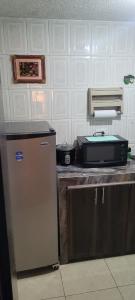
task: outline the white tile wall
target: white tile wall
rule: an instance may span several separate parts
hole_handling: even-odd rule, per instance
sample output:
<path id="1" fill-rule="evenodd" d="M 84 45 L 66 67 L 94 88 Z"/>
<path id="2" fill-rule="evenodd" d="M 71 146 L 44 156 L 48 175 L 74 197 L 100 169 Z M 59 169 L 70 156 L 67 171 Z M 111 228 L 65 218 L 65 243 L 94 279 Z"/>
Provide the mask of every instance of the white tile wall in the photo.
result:
<path id="1" fill-rule="evenodd" d="M 67 88 L 69 85 L 69 70 L 68 57 L 66 56 L 53 56 L 51 59 L 51 84 L 53 88 Z"/>
<path id="2" fill-rule="evenodd" d="M 1 55 L 4 51 L 4 38 L 3 27 L 3 23 L 4 22 L 0 21 L 0 53 Z"/>
<path id="3" fill-rule="evenodd" d="M 52 111 L 52 119 L 66 119 L 71 118 L 71 103 L 69 95 L 69 90 L 54 90 L 53 93 Z"/>
<path id="4" fill-rule="evenodd" d="M 52 92 L 49 90 L 31 89 L 30 92 L 31 110 L 31 115 L 33 120 L 36 119 L 40 119 L 44 120 L 44 119 L 48 120 L 51 119 L 51 115 L 52 97 Z"/>
<path id="5" fill-rule="evenodd" d="M 90 63 L 90 58 L 86 56 L 80 57 L 76 56 L 71 56 L 70 61 L 70 86 L 73 88 L 87 88 L 89 86 L 90 80 L 90 73 L 89 75 L 90 69 L 89 65 Z"/>
<path id="6" fill-rule="evenodd" d="M 129 117 L 133 116 L 134 118 L 135 112 L 135 87 L 134 87 L 130 89 L 127 89 L 129 88 L 125 89 L 124 98 L 125 99 L 124 104 L 124 113 L 128 115 L 128 117 Z"/>
<path id="7" fill-rule="evenodd" d="M 90 132 L 91 134 L 95 132 L 98 132 L 103 131 L 107 134 L 109 134 L 109 131 L 108 120 L 104 119 L 105 120 L 100 119 L 102 120 L 98 119 L 100 120 L 96 119 L 95 121 L 94 118 L 91 122 L 91 128 Z"/>
<path id="8" fill-rule="evenodd" d="M 72 119 L 72 141 L 73 143 L 74 139 L 76 139 L 77 136 L 82 135 L 88 135 L 90 130 L 90 124 L 86 119 L 86 118 L 84 119 Z"/>
<path id="9" fill-rule="evenodd" d="M 111 77 L 110 62 L 109 58 L 93 57 L 92 58 L 92 87 L 109 86 L 109 83 L 111 87 Z"/>
<path id="10" fill-rule="evenodd" d="M 37 20 L 29 19 L 26 24 L 27 24 L 27 33 L 28 49 L 28 53 L 37 54 L 41 54 L 45 53 L 48 54 L 49 52 L 49 44 L 48 27 L 48 21 L 42 20 Z"/>
<path id="11" fill-rule="evenodd" d="M 59 55 L 65 55 L 69 53 L 69 23 L 64 21 L 62 21 L 58 20 L 60 21 L 49 21 L 49 32 L 50 50 L 50 54 Z"/>
<path id="12" fill-rule="evenodd" d="M 109 55 L 111 47 L 110 40 L 110 26 L 109 22 L 107 23 L 104 22 L 100 23 L 95 22 L 95 23 L 92 24 L 92 55 L 95 56 L 105 56 Z"/>
<path id="13" fill-rule="evenodd" d="M 8 73 L 7 64 L 6 64 L 8 56 L 2 55 L 0 55 L 0 81 L 2 88 L 8 88 Z"/>
<path id="14" fill-rule="evenodd" d="M 3 21 L 4 27 L 4 45 L 5 53 L 10 54 L 19 54 L 26 53 L 27 46 L 26 29 L 26 23 L 24 20 L 20 19 L 16 20 L 17 19 L 7 19 Z"/>
<path id="15" fill-rule="evenodd" d="M 133 34 L 132 29 L 133 25 L 129 23 L 128 22 L 128 26 L 126 23 L 113 23 L 111 27 L 111 54 L 115 56 L 128 56 L 132 54 L 133 46 Z"/>
<path id="16" fill-rule="evenodd" d="M 29 120 L 31 117 L 31 110 L 30 103 L 29 90 L 25 90 L 21 89 L 23 90 L 9 90 L 9 96 L 10 106 L 11 116 L 11 120 Z"/>
<path id="17" fill-rule="evenodd" d="M 70 27 L 70 54 L 73 55 L 89 55 L 91 51 L 91 32 L 89 22 L 72 21 Z"/>
<path id="18" fill-rule="evenodd" d="M 127 57 L 123 58 L 116 58 L 112 57 L 111 59 L 110 57 L 110 64 L 111 64 L 110 68 L 111 80 L 112 84 L 116 86 L 120 86 L 124 85 L 123 83 L 123 79 L 125 74 L 132 74 L 133 72 L 132 61 L 133 60 Z"/>
<path id="19" fill-rule="evenodd" d="M 4 118 L 6 121 L 10 120 L 11 116 L 11 108 L 9 98 L 9 94 L 8 90 L 4 89 L 2 91 L 3 104 L 4 114 Z"/>
<path id="20" fill-rule="evenodd" d="M 117 133 L 129 138 L 128 139 L 135 150 L 135 84 L 131 86 L 125 86 L 123 83 L 123 75 L 135 74 L 135 23 L 131 22 L 112 22 L 90 21 L 56 20 L 30 19 L 0 18 L 0 76 L 3 92 L 5 119 L 10 120 L 46 119 L 50 121 L 57 131 L 57 143 L 68 142 L 73 142 L 77 135 L 90 134 L 97 130 L 103 130 L 107 133 Z M 124 113 L 121 118 L 114 120 L 90 120 L 87 114 L 87 91 L 88 87 L 124 86 Z M 40 54 L 45 55 L 46 61 L 46 84 L 14 84 L 12 76 L 11 54 Z"/>
<path id="21" fill-rule="evenodd" d="M 128 118 L 127 121 L 127 135 L 129 139 L 130 143 L 134 143 L 135 141 L 135 113 L 134 116 Z"/>
<path id="22" fill-rule="evenodd" d="M 86 119 L 87 115 L 87 109 L 86 111 L 87 103 L 87 91 L 85 90 L 80 91 L 82 90 L 77 91 L 79 90 L 74 90 L 70 92 L 71 108 L 71 115 L 72 119 Z"/>
<path id="23" fill-rule="evenodd" d="M 118 134 L 126 138 L 128 138 L 127 122 L 127 117 L 123 116 L 121 116 L 120 119 L 116 120 L 112 120 L 112 125 L 109 126 L 109 132 L 110 134 L 114 134 L 115 131 L 115 134 Z"/>
<path id="24" fill-rule="evenodd" d="M 52 120 L 52 126 L 55 128 L 56 132 L 56 142 L 57 144 L 64 143 L 68 142 L 71 143 L 71 120 Z"/>

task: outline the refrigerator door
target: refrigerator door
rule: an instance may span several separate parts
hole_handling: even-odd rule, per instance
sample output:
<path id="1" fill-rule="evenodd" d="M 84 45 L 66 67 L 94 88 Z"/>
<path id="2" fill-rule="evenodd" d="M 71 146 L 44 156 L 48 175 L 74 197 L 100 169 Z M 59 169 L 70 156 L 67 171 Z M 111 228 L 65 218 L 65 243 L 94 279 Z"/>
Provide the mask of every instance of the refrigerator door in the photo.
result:
<path id="1" fill-rule="evenodd" d="M 11 208 L 11 213 L 13 228 L 13 232 L 15 255 L 16 271 L 20 271 L 52 265 L 58 262 L 58 242 L 57 221 L 56 176 L 56 144 L 55 135 L 21 140 L 8 140 L 7 143 L 8 168 Z"/>

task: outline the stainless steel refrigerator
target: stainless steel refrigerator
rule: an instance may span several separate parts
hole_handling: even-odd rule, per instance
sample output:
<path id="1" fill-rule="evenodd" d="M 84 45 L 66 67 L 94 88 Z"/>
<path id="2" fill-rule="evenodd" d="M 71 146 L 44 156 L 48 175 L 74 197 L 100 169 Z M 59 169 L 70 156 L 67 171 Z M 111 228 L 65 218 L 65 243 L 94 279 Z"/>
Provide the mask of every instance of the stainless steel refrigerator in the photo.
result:
<path id="1" fill-rule="evenodd" d="M 22 271 L 58 264 L 58 244 L 57 209 L 56 176 L 56 132 L 51 128 L 47 122 L 15 122 L 7 123 L 6 128 L 7 160 L 8 169 L 9 195 L 10 207 L 11 215 L 13 240 L 15 256 L 16 271 Z"/>

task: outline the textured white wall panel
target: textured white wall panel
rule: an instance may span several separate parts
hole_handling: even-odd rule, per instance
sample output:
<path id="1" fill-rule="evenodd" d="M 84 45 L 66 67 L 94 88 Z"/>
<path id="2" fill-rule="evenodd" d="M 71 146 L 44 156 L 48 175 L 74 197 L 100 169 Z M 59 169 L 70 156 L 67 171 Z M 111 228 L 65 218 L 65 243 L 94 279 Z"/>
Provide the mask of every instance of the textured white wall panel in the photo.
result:
<path id="1" fill-rule="evenodd" d="M 111 29 L 111 54 L 115 56 L 127 56 L 131 55 L 133 47 L 132 30 L 132 24 L 129 23 L 128 26 L 126 24 L 120 23 L 121 24 L 117 23 L 119 24 L 112 24 Z"/>
<path id="2" fill-rule="evenodd" d="M 31 89 L 30 91 L 31 109 L 31 115 L 32 119 L 39 119 L 46 120 L 51 119 L 51 115 L 52 97 L 52 92 L 49 90 Z"/>
<path id="3" fill-rule="evenodd" d="M 3 104 L 4 114 L 4 118 L 7 122 L 8 121 L 11 119 L 11 107 L 9 99 L 9 94 L 8 90 L 4 90 L 6 89 L 2 90 Z"/>
<path id="4" fill-rule="evenodd" d="M 71 103 L 71 116 L 73 120 L 75 118 L 80 119 L 78 118 L 83 119 L 87 117 L 87 108 L 86 110 L 87 104 L 87 93 L 86 89 L 85 91 L 79 91 L 81 90 L 73 91 L 75 90 L 71 91 L 70 95 Z"/>
<path id="5" fill-rule="evenodd" d="M 123 101 L 123 116 L 127 116 L 128 112 L 128 105 L 129 99 L 130 89 L 128 88 L 124 88 Z"/>
<path id="6" fill-rule="evenodd" d="M 76 138 L 78 136 L 85 135 L 89 135 L 90 129 L 90 124 L 86 119 L 86 118 L 82 120 L 78 119 L 73 119 L 72 122 L 72 143 Z"/>
<path id="7" fill-rule="evenodd" d="M 71 103 L 69 96 L 69 90 L 54 90 L 53 93 L 52 111 L 52 119 L 64 119 L 71 118 L 71 107 L 70 103 Z"/>
<path id="8" fill-rule="evenodd" d="M 69 70 L 68 57 L 64 56 L 54 56 L 53 58 L 52 56 L 51 67 L 51 77 L 52 87 L 57 88 L 67 88 L 69 84 Z"/>
<path id="9" fill-rule="evenodd" d="M 131 143 L 135 143 L 135 114 L 134 112 L 134 116 L 128 118 L 127 121 L 127 136 L 130 142 Z"/>
<path id="10" fill-rule="evenodd" d="M 111 72 L 110 66 L 110 62 L 108 58 L 106 58 L 92 57 L 92 86 L 95 87 L 106 86 L 106 88 L 109 84 L 111 87 L 111 78 L 110 70 Z"/>
<path id="11" fill-rule="evenodd" d="M 128 117 L 132 116 L 132 113 L 134 116 L 135 112 L 135 87 L 132 88 L 126 89 L 125 88 L 124 99 L 124 107 L 125 107 L 124 111 L 126 110 Z"/>
<path id="12" fill-rule="evenodd" d="M 127 118 L 123 116 L 121 116 L 120 119 L 112 120 L 112 125 L 109 126 L 109 132 L 110 134 L 114 134 L 114 133 L 122 136 L 126 138 L 128 138 L 128 130 L 127 126 L 128 126 L 127 122 Z"/>
<path id="13" fill-rule="evenodd" d="M 90 84 L 90 77 L 89 73 L 90 69 L 90 58 L 86 56 L 82 57 L 83 56 L 77 57 L 79 56 L 74 57 L 72 56 L 70 60 L 70 86 L 73 88 L 87 88 Z"/>
<path id="14" fill-rule="evenodd" d="M 0 80 L 2 88 L 8 88 L 8 71 L 6 62 L 8 58 L 8 57 L 4 55 L 0 55 L 0 73 L 1 77 Z"/>
<path id="15" fill-rule="evenodd" d="M 49 21 L 49 31 L 50 49 L 50 53 L 56 55 L 65 55 L 69 53 L 69 26 L 68 22 L 61 21 L 55 20 L 57 21 Z"/>
<path id="16" fill-rule="evenodd" d="M 109 133 L 108 120 L 106 119 L 101 120 L 99 119 L 92 119 L 91 122 L 91 134 L 95 133 L 93 132 L 97 132 L 104 131 L 106 135 L 107 134 Z"/>
<path id="17" fill-rule="evenodd" d="M 4 53 L 4 40 L 3 27 L 3 23 L 4 22 L 0 21 L 0 54 Z"/>
<path id="18" fill-rule="evenodd" d="M 29 120 L 31 117 L 31 111 L 30 102 L 29 91 L 27 90 L 9 90 L 9 98 L 11 110 L 11 120 Z"/>
<path id="19" fill-rule="evenodd" d="M 39 54 L 48 54 L 49 50 L 49 46 L 48 29 L 48 21 L 35 20 L 31 19 L 27 23 L 27 30 L 28 48 L 28 53 Z"/>
<path id="20" fill-rule="evenodd" d="M 111 68 L 110 66 L 110 71 L 111 81 L 113 85 L 120 86 L 124 86 L 123 79 L 124 79 L 124 75 L 127 75 L 132 74 L 132 68 L 133 70 L 132 61 L 130 58 L 120 58 L 116 57 L 118 58 L 111 58 L 110 60 Z"/>
<path id="21" fill-rule="evenodd" d="M 104 56 L 109 55 L 111 50 L 110 39 L 110 26 L 109 22 L 107 23 L 100 22 L 98 23 L 93 23 L 92 28 L 92 55 L 97 56 Z"/>
<path id="22" fill-rule="evenodd" d="M 57 144 L 62 143 L 71 143 L 71 120 L 53 120 L 51 124 L 55 128 L 56 132 L 56 142 Z"/>
<path id="23" fill-rule="evenodd" d="M 19 19 L 18 20 L 14 19 L 4 20 L 4 43 L 5 53 L 10 54 L 25 54 L 27 50 L 27 46 L 26 29 L 26 24 L 23 20 Z"/>
<path id="24" fill-rule="evenodd" d="M 76 22 L 72 22 L 70 26 L 70 51 L 71 55 L 89 55 L 91 51 L 91 27 L 90 27 L 88 22 L 74 21 Z"/>

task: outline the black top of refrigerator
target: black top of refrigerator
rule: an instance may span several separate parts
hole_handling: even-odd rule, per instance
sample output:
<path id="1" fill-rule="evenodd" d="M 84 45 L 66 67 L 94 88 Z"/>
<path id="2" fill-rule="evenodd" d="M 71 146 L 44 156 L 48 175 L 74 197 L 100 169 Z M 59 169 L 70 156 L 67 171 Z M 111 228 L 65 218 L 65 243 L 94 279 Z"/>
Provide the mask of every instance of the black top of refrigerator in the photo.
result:
<path id="1" fill-rule="evenodd" d="M 48 136 L 52 135 L 56 135 L 56 133 L 55 131 L 50 125 L 47 121 L 29 121 L 25 122 L 5 122 L 4 125 L 3 135 L 9 140 L 26 139 L 31 138 Z"/>

